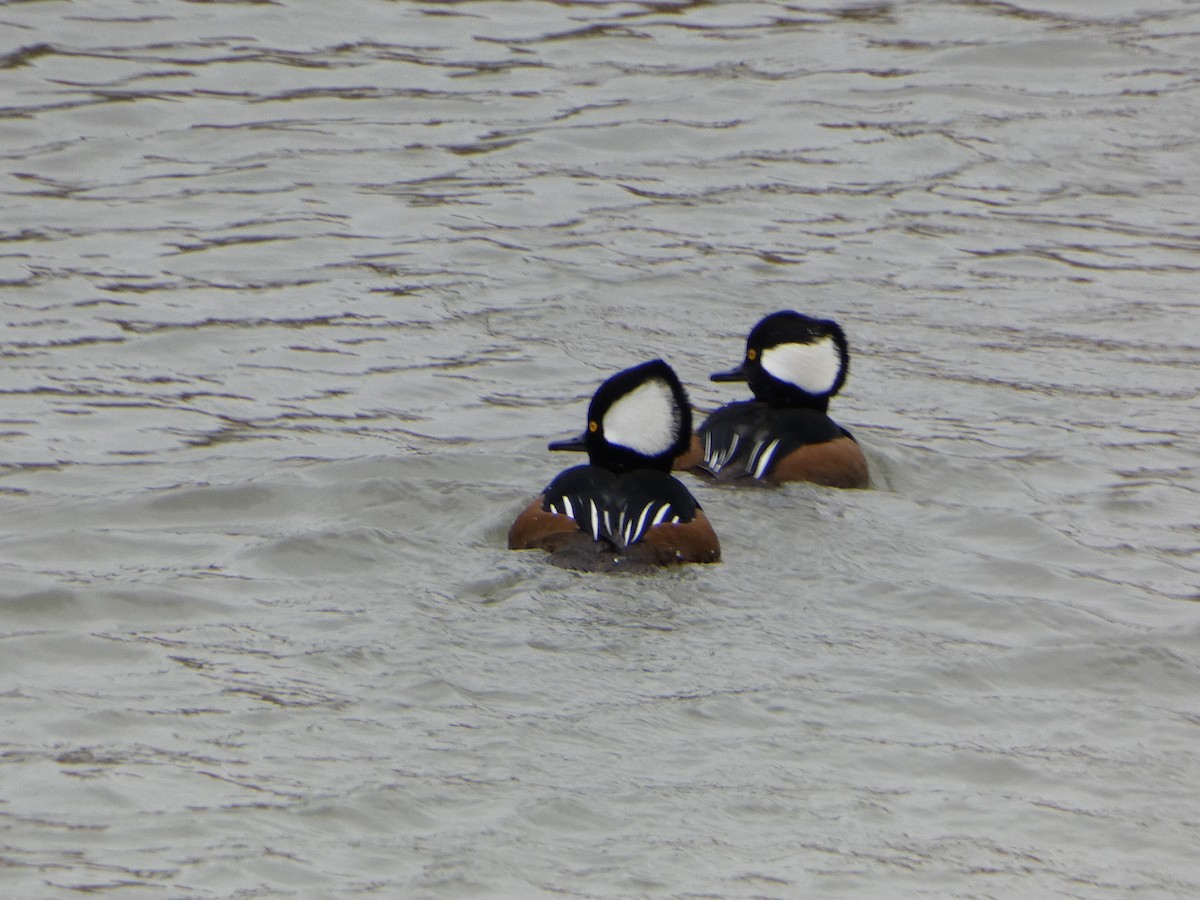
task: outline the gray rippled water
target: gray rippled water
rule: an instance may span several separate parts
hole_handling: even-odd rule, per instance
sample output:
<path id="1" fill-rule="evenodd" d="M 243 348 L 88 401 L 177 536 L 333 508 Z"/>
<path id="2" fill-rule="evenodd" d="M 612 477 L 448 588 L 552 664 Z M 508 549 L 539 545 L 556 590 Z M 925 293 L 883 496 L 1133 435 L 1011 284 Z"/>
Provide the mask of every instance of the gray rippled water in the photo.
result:
<path id="1" fill-rule="evenodd" d="M 540 2 L 48 2 L 0 3 L 0 895 L 202 897 L 1180 897 L 1200 894 L 1200 576 L 1197 451 L 1200 7 L 1186 0 L 902 0 L 860 3 Z M 578 431 L 591 390 L 616 369 L 660 355 L 673 363 L 702 410 L 738 396 L 706 375 L 734 364 L 756 319 L 783 307 L 839 319 L 854 346 L 850 381 L 832 410 L 868 450 L 873 489 L 744 491 L 688 481 L 723 539 L 724 563 L 641 577 L 582 576 L 503 549 L 511 518 L 565 463 L 545 442 Z"/>

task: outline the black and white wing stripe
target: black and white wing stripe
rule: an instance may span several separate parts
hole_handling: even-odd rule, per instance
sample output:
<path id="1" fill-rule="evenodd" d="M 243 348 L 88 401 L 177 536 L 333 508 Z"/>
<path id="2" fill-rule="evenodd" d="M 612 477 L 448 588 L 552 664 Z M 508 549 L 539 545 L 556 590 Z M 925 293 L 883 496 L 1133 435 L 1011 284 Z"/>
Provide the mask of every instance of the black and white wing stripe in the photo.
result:
<path id="1" fill-rule="evenodd" d="M 559 494 L 546 497 L 546 509 L 554 513 L 567 516 L 575 520 L 581 529 L 590 534 L 595 541 L 607 533 L 607 510 L 601 511 L 594 499 L 577 495 Z"/>
<path id="2" fill-rule="evenodd" d="M 639 509 L 622 509 L 619 514 L 617 530 L 608 536 L 618 547 L 626 547 L 639 542 L 649 529 L 666 522 L 680 523 L 680 517 L 676 515 L 670 503 L 665 501 L 650 501 Z"/>
<path id="3" fill-rule="evenodd" d="M 615 508 L 608 506 L 598 506 L 593 498 L 572 497 L 566 494 L 549 498 L 547 506 L 549 511 L 575 519 L 581 529 L 591 535 L 595 541 L 605 538 L 621 549 L 640 541 L 649 529 L 666 522 L 679 523 L 681 519 L 668 501 L 649 501 L 639 508 Z"/>
<path id="4" fill-rule="evenodd" d="M 723 480 L 747 476 L 762 482 L 770 478 L 777 464 L 800 447 L 827 442 L 849 434 L 823 412 L 810 409 L 780 409 L 755 401 L 730 403 L 711 414 L 698 430 L 703 448 L 703 467 Z"/>
<path id="5" fill-rule="evenodd" d="M 780 444 L 780 438 L 775 438 L 770 441 L 758 441 L 751 450 L 745 465 L 747 473 L 756 479 L 761 480 L 769 470 L 772 458 Z"/>
<path id="6" fill-rule="evenodd" d="M 704 432 L 703 451 L 704 449 L 703 466 L 715 475 L 720 473 L 736 455 L 740 441 L 740 436 L 735 432 L 731 434 L 728 442 L 715 441 L 713 431 L 709 430 Z"/>
<path id="7" fill-rule="evenodd" d="M 623 549 L 641 541 L 650 529 L 666 523 L 680 524 L 692 520 L 697 504 L 682 484 L 667 474 L 654 471 L 641 471 L 619 476 L 594 466 L 580 466 L 562 473 L 545 491 L 544 508 L 549 512 L 570 517 L 594 541 L 608 540 L 616 549 Z"/>

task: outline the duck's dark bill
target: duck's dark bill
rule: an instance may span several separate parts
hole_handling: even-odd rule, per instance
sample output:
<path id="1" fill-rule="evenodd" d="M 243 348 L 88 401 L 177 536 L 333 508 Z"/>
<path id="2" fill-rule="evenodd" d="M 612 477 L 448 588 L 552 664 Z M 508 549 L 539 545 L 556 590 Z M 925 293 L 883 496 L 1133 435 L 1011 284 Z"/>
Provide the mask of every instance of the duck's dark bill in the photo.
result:
<path id="1" fill-rule="evenodd" d="M 578 436 L 564 440 L 556 441 L 550 443 L 548 448 L 552 451 L 586 451 L 586 434 L 580 434 Z"/>
<path id="2" fill-rule="evenodd" d="M 747 380 L 747 376 L 744 365 L 740 365 L 736 368 L 725 372 L 714 373 L 710 376 L 710 380 L 714 382 L 742 382 Z"/>

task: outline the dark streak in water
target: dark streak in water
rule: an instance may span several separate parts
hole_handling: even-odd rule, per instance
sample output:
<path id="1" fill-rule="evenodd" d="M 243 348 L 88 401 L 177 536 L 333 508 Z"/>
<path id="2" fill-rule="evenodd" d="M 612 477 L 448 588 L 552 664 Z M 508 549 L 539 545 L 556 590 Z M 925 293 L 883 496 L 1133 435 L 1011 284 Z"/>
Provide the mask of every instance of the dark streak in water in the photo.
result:
<path id="1" fill-rule="evenodd" d="M 71 339 L 54 339 L 40 342 L 36 341 L 9 341 L 3 347 L 23 351 L 32 351 L 47 350 L 59 348 L 80 347 L 107 344 L 118 344 L 123 343 L 125 339 L 121 337 L 82 337 Z"/>
<path id="2" fill-rule="evenodd" d="M 40 43 L 20 48 L 16 50 L 0 56 L 0 69 L 14 69 L 29 65 L 34 61 L 40 58 L 58 52 L 51 44 Z"/>
<path id="3" fill-rule="evenodd" d="M 192 322 L 162 323 L 116 319 L 105 319 L 123 330 L 139 334 L 148 334 L 177 330 L 196 331 L 209 328 L 248 328 L 277 327 L 291 329 L 301 329 L 313 327 L 332 327 L 360 325 L 374 317 L 345 312 L 338 314 L 333 314 L 302 318 L 248 318 L 244 319 L 212 318 Z"/>
<path id="4" fill-rule="evenodd" d="M 171 242 L 167 242 L 169 246 L 176 247 L 180 254 L 193 253 L 215 248 L 248 244 L 257 244 L 296 239 L 296 235 L 240 235 L 215 238 L 211 238 L 201 242 L 188 244 Z"/>

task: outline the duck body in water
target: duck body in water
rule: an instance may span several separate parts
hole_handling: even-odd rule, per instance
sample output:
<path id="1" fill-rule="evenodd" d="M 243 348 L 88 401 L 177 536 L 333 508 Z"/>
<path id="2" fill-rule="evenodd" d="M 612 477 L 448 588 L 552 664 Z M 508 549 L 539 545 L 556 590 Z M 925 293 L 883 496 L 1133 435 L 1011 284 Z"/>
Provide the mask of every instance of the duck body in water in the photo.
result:
<path id="1" fill-rule="evenodd" d="M 642 571 L 680 563 L 712 563 L 720 560 L 720 543 L 705 513 L 683 484 L 670 474 L 673 461 L 692 444 L 691 413 L 686 393 L 673 370 L 660 359 L 615 374 L 600 386 L 589 405 L 587 428 L 579 438 L 549 445 L 555 450 L 587 450 L 590 464 L 573 467 L 559 474 L 519 515 L 508 532 L 509 549 L 542 549 L 548 551 L 551 564 L 586 571 Z"/>
<path id="2" fill-rule="evenodd" d="M 793 311 L 781 311 L 763 318 L 748 335 L 744 359 L 736 369 L 711 375 L 714 382 L 747 381 L 755 399 L 727 404 L 707 417 L 684 452 L 675 460 L 675 468 L 727 482 L 775 485 L 799 480 L 840 488 L 864 488 L 870 483 L 865 455 L 851 433 L 828 417 L 828 403 L 845 382 L 849 359 L 848 344 L 840 326 L 831 320 L 812 318 Z"/>

